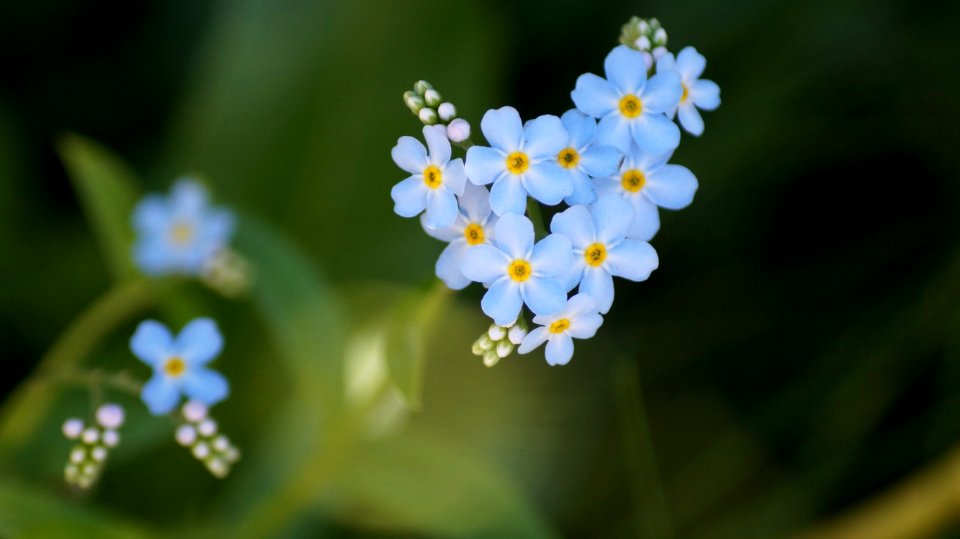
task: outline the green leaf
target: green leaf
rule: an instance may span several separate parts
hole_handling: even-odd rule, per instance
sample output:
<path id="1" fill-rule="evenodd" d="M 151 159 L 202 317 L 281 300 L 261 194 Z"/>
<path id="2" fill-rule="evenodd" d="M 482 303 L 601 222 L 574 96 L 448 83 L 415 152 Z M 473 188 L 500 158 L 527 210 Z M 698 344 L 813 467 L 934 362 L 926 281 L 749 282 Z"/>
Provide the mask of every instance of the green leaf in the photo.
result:
<path id="1" fill-rule="evenodd" d="M 67 134 L 59 141 L 58 149 L 88 219 L 100 244 L 114 277 L 118 280 L 135 275 L 130 252 L 134 237 L 130 222 L 131 213 L 139 195 L 134 175 L 124 163 L 110 151 L 92 140 L 73 134 Z"/>

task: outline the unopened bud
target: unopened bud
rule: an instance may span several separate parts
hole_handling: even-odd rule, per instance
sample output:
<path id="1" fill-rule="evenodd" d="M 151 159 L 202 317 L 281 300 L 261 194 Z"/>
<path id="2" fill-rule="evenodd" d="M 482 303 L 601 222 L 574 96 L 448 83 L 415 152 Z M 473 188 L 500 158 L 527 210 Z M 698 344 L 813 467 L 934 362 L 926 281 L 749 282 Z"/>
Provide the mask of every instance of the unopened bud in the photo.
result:
<path id="1" fill-rule="evenodd" d="M 497 344 L 496 351 L 497 355 L 501 358 L 506 357 L 512 353 L 514 346 L 509 340 L 502 340 Z"/>
<path id="2" fill-rule="evenodd" d="M 197 429 L 200 434 L 205 437 L 209 437 L 213 435 L 217 432 L 217 425 L 215 421 L 209 418 L 204 420 L 198 425 Z"/>
<path id="3" fill-rule="evenodd" d="M 518 324 L 511 327 L 508 333 L 508 338 L 511 343 L 518 346 L 526 335 L 527 331 Z"/>
<path id="4" fill-rule="evenodd" d="M 424 92 L 423 96 L 426 103 L 428 107 L 434 108 L 438 107 L 443 101 L 441 95 L 437 91 L 433 89 L 429 89 Z"/>
<path id="5" fill-rule="evenodd" d="M 123 408 L 116 404 L 108 403 L 99 407 L 96 412 L 96 418 L 98 423 L 103 427 L 109 429 L 115 429 L 120 427 L 124 422 L 125 417 Z"/>
<path id="6" fill-rule="evenodd" d="M 91 452 L 91 456 L 94 461 L 98 462 L 102 462 L 106 459 L 107 451 L 105 447 L 101 446 L 95 446 Z"/>
<path id="7" fill-rule="evenodd" d="M 649 39 L 646 35 L 642 35 L 634 42 L 637 49 L 641 51 L 647 51 L 651 49 L 651 44 Z"/>
<path id="8" fill-rule="evenodd" d="M 454 142 L 464 142 L 470 138 L 471 130 L 470 125 L 465 119 L 458 118 L 451 121 L 447 127 L 447 135 L 450 140 Z"/>
<path id="9" fill-rule="evenodd" d="M 488 334 L 484 334 L 479 338 L 477 342 L 480 348 L 485 351 L 491 350 L 495 346 L 495 342 L 490 338 Z"/>
<path id="10" fill-rule="evenodd" d="M 655 48 L 654 48 L 652 52 L 652 54 L 655 60 L 659 60 L 663 55 L 667 54 L 667 49 L 663 46 L 659 46 Z"/>
<path id="11" fill-rule="evenodd" d="M 487 334 L 491 340 L 495 341 L 499 341 L 504 338 L 506 334 L 506 330 L 502 327 L 496 324 L 492 324 L 488 330 Z"/>
<path id="12" fill-rule="evenodd" d="M 652 67 L 654 64 L 654 59 L 651 53 L 647 52 L 642 52 L 643 56 L 645 65 L 647 70 L 649 71 Z"/>
<path id="13" fill-rule="evenodd" d="M 483 360 L 484 365 L 488 367 L 492 367 L 499 362 L 500 358 L 494 350 L 491 350 L 484 353 Z"/>
<path id="14" fill-rule="evenodd" d="M 99 439 L 100 433 L 98 429 L 94 428 L 88 428 L 82 432 L 82 438 L 83 442 L 88 444 L 92 444 L 96 443 Z"/>
<path id="15" fill-rule="evenodd" d="M 77 418 L 73 418 L 66 420 L 62 427 L 62 430 L 65 437 L 72 440 L 78 438 L 82 433 L 84 426 L 83 421 Z"/>
<path id="16" fill-rule="evenodd" d="M 404 103 L 414 114 L 418 114 L 420 110 L 426 105 L 424 99 L 420 96 L 413 92 L 409 91 L 405 92 L 403 97 Z"/>
<path id="17" fill-rule="evenodd" d="M 106 430 L 103 434 L 103 443 L 108 447 L 116 447 L 119 443 L 119 435 L 117 431 L 113 430 Z"/>
<path id="18" fill-rule="evenodd" d="M 653 35 L 653 43 L 658 46 L 662 46 L 666 45 L 667 41 L 667 36 L 666 32 L 663 28 L 659 28 Z"/>
<path id="19" fill-rule="evenodd" d="M 433 125 L 437 123 L 439 119 L 438 115 L 434 109 L 425 107 L 425 108 L 420 109 L 418 115 L 421 121 L 426 125 Z"/>
<path id="20" fill-rule="evenodd" d="M 445 122 L 449 122 L 457 117 L 457 112 L 456 107 L 452 104 L 448 102 L 444 102 L 439 105 L 437 109 L 439 115 L 441 120 Z"/>
<path id="21" fill-rule="evenodd" d="M 424 96 L 427 91 L 433 89 L 432 85 L 428 82 L 424 80 L 419 80 L 414 85 L 414 91 L 421 96 Z"/>
<path id="22" fill-rule="evenodd" d="M 201 442 L 196 444 L 193 448 L 192 453 L 197 459 L 202 460 L 208 457 L 210 453 L 209 447 L 205 442 Z"/>
<path id="23" fill-rule="evenodd" d="M 182 410 L 183 414 L 187 421 L 195 423 L 202 421 L 207 416 L 208 410 L 206 405 L 198 401 L 190 400 L 183 406 Z"/>
<path id="24" fill-rule="evenodd" d="M 196 431 L 193 426 L 184 424 L 178 427 L 175 434 L 175 438 L 180 445 L 187 447 L 192 445 L 196 441 L 197 435 Z"/>

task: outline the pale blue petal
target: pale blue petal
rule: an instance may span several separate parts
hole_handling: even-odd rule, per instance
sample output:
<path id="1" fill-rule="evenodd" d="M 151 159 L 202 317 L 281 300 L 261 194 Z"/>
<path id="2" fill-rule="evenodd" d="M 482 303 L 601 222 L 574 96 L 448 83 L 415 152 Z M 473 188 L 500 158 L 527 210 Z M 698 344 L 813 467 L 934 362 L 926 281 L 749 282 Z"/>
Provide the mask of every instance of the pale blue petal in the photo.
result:
<path id="1" fill-rule="evenodd" d="M 482 311 L 499 325 L 504 326 L 514 324 L 521 310 L 523 302 L 521 297 L 520 286 L 508 278 L 502 278 L 494 283 L 482 298 L 481 303 Z M 471 252 L 480 248 L 482 246 L 476 246 Z"/>
<path id="2" fill-rule="evenodd" d="M 605 264 L 613 275 L 634 281 L 645 281 L 658 266 L 658 256 L 654 248 L 647 242 L 631 239 L 626 239 L 614 248 L 608 251 L 608 255 Z M 606 313 L 605 309 L 600 311 Z"/>
<path id="3" fill-rule="evenodd" d="M 533 251 L 535 237 L 532 222 L 522 214 L 512 213 L 502 215 L 495 226 L 496 240 L 504 254 L 512 259 L 528 259 Z"/>
<path id="4" fill-rule="evenodd" d="M 535 245 L 530 260 L 533 274 L 554 277 L 564 273 L 573 261 L 573 252 L 570 238 L 560 234 L 550 234 Z"/>
<path id="5" fill-rule="evenodd" d="M 463 194 L 465 183 L 466 185 L 466 175 L 464 165 L 462 160 L 458 158 L 448 163 L 442 172 L 443 183 L 443 187 L 446 191 L 458 196 Z"/>
<path id="6" fill-rule="evenodd" d="M 155 374 L 152 378 L 145 383 L 141 391 L 141 399 L 146 405 L 151 414 L 156 416 L 168 413 L 176 407 L 180 400 L 180 394 L 178 386 L 175 382 L 159 374 Z"/>
<path id="7" fill-rule="evenodd" d="M 574 254 L 573 261 L 568 268 L 560 276 L 556 277 L 561 284 L 565 291 L 569 292 L 578 286 L 582 280 L 586 264 L 583 256 Z"/>
<path id="8" fill-rule="evenodd" d="M 440 228 L 432 228 L 426 225 L 426 213 L 420 215 L 421 224 L 424 231 L 430 236 L 441 241 L 448 242 L 452 241 L 456 239 L 463 238 L 464 229 L 466 224 L 462 218 L 455 221 L 452 226 Z"/>
<path id="9" fill-rule="evenodd" d="M 410 177 L 400 182 L 393 187 L 391 191 L 391 196 L 395 203 L 394 208 L 395 213 L 403 217 L 414 217 L 424 210 L 426 205 L 426 197 L 428 188 L 420 177 Z"/>
<path id="10" fill-rule="evenodd" d="M 460 268 L 461 272 L 469 279 L 476 282 L 487 283 L 506 277 L 507 269 L 511 261 L 509 257 L 500 250 L 489 245 L 478 245 L 469 249 L 464 253 Z"/>
<path id="11" fill-rule="evenodd" d="M 679 122 L 685 130 L 695 136 L 700 136 L 704 130 L 704 122 L 693 102 L 689 101 L 680 105 L 678 109 L 678 116 Z"/>
<path id="12" fill-rule="evenodd" d="M 554 215 L 550 225 L 551 232 L 566 236 L 571 242 L 573 246 L 582 250 L 596 241 L 596 231 L 594 222 L 587 208 L 582 205 L 576 205 Z"/>
<path id="13" fill-rule="evenodd" d="M 633 137 L 640 148 L 646 152 L 656 155 L 661 155 L 673 150 L 679 145 L 680 137 L 679 127 L 662 114 L 644 114 L 630 125 Z"/>
<path id="14" fill-rule="evenodd" d="M 435 270 L 436 276 L 442 280 L 449 289 L 456 290 L 461 290 L 470 284 L 471 280 L 464 275 L 460 268 L 462 262 L 467 250 L 470 248 L 465 241 L 453 241 L 441 253 L 435 265 Z"/>
<path id="15" fill-rule="evenodd" d="M 499 109 L 488 110 L 484 115 L 481 121 L 481 130 L 490 145 L 509 154 L 520 149 L 523 141 L 523 126 L 519 113 L 512 107 L 506 106 Z"/>
<path id="16" fill-rule="evenodd" d="M 597 310 L 602 313 L 607 313 L 612 305 L 614 298 L 614 286 L 612 277 L 608 271 L 602 267 L 587 267 L 579 288 L 579 292 L 589 295 L 595 301 Z"/>
<path id="17" fill-rule="evenodd" d="M 527 334 L 523 339 L 517 349 L 519 354 L 526 354 L 535 349 L 545 342 L 548 338 L 550 334 L 548 328 L 544 327 L 538 327 Z"/>
<path id="18" fill-rule="evenodd" d="M 196 318 L 188 323 L 177 336 L 175 345 L 177 354 L 189 365 L 204 365 L 220 354 L 223 346 L 223 338 L 214 320 L 207 318 Z"/>
<path id="19" fill-rule="evenodd" d="M 684 208 L 690 204 L 698 187 L 697 179 L 688 168 L 678 165 L 667 165 L 647 177 L 647 183 L 643 190 L 643 194 L 660 207 L 675 210 Z"/>
<path id="20" fill-rule="evenodd" d="M 595 177 L 608 177 L 614 175 L 617 171 L 623 158 L 623 154 L 613 146 L 605 146 L 595 145 L 590 147 L 581 154 L 581 159 L 579 165 L 588 175 Z"/>
<path id="21" fill-rule="evenodd" d="M 631 196 L 629 200 L 632 204 L 634 208 L 634 219 L 627 236 L 642 241 L 648 241 L 654 237 L 658 231 L 660 226 L 660 221 L 657 206 L 646 197 L 642 195 Z"/>
<path id="22" fill-rule="evenodd" d="M 720 88 L 715 82 L 708 80 L 696 80 L 690 89 L 690 98 L 699 109 L 706 110 L 713 110 L 720 106 Z"/>
<path id="23" fill-rule="evenodd" d="M 133 248 L 133 258 L 138 268 L 147 275 L 156 276 L 169 272 L 170 259 L 170 255 L 163 239 L 153 238 L 140 238 Z"/>
<path id="24" fill-rule="evenodd" d="M 183 391 L 190 399 L 198 401 L 208 405 L 213 405 L 225 399 L 229 393 L 229 385 L 226 379 L 220 373 L 204 368 L 190 369 L 184 375 L 181 381 L 181 387 Z"/>
<path id="25" fill-rule="evenodd" d="M 595 119 L 576 109 L 571 109 L 562 115 L 561 121 L 564 128 L 568 134 L 567 146 L 571 147 L 579 151 L 587 145 L 592 142 L 596 134 L 597 125 Z"/>
<path id="26" fill-rule="evenodd" d="M 589 204 L 593 203 L 597 197 L 596 190 L 590 177 L 583 171 L 576 169 L 570 169 L 570 174 L 573 186 L 573 192 L 568 196 L 564 198 L 564 202 L 570 206 Z"/>
<path id="27" fill-rule="evenodd" d="M 585 314 L 576 318 L 571 319 L 571 324 L 566 333 L 574 338 L 581 339 L 588 339 L 594 337 L 597 331 L 603 322 L 603 317 L 599 314 L 595 312 L 593 313 Z"/>
<path id="28" fill-rule="evenodd" d="M 496 214 L 501 216 L 509 213 L 518 214 L 524 214 L 526 207 L 527 192 L 520 178 L 511 174 L 504 174 L 498 179 L 493 184 L 490 195 L 490 200 L 491 207 Z"/>
<path id="29" fill-rule="evenodd" d="M 466 216 L 468 222 L 475 223 L 483 223 L 487 218 L 492 210 L 489 203 L 489 192 L 486 188 L 468 182 L 465 187 L 459 202 L 462 213 Z"/>
<path id="30" fill-rule="evenodd" d="M 423 127 L 423 134 L 429 150 L 429 159 L 433 164 L 441 167 L 449 161 L 451 157 L 451 146 L 446 133 L 446 127 L 442 125 L 429 125 Z"/>
<path id="31" fill-rule="evenodd" d="M 148 365 L 155 367 L 161 365 L 174 353 L 174 340 L 168 328 L 161 323 L 154 320 L 145 320 L 139 324 L 130 340 L 130 349 L 136 357 Z"/>
<path id="32" fill-rule="evenodd" d="M 422 174 L 423 170 L 428 164 L 426 153 L 426 149 L 420 141 L 410 136 L 403 136 L 398 139 L 397 145 L 392 148 L 391 154 L 394 161 L 400 168 L 411 174 Z"/>
<path id="33" fill-rule="evenodd" d="M 459 209 L 456 198 L 452 193 L 439 189 L 429 190 L 426 196 L 426 215 L 425 222 L 428 227 L 433 228 L 443 228 L 453 225 L 459 214 Z"/>
<path id="34" fill-rule="evenodd" d="M 647 69 L 643 54 L 639 51 L 621 45 L 614 48 L 607 56 L 604 63 L 605 71 L 608 80 L 616 86 L 623 93 L 636 94 L 645 86 Z"/>
<path id="35" fill-rule="evenodd" d="M 698 53 L 694 47 L 688 46 L 681 50 L 678 54 L 676 60 L 677 67 L 687 80 L 691 80 L 698 79 L 703 72 L 706 66 L 706 60 L 704 56 Z"/>
<path id="36" fill-rule="evenodd" d="M 600 118 L 617 109 L 620 93 L 612 83 L 592 73 L 586 73 L 577 78 L 575 89 L 571 93 L 572 100 L 579 110 L 595 118 Z"/>
<path id="37" fill-rule="evenodd" d="M 533 276 L 520 285 L 523 300 L 533 313 L 539 315 L 547 315 L 555 313 L 563 309 L 566 303 L 566 292 L 557 279 Z"/>
<path id="38" fill-rule="evenodd" d="M 533 165 L 521 176 L 523 187 L 530 196 L 542 203 L 548 205 L 556 205 L 573 192 L 573 181 L 570 171 L 562 167 L 553 161 L 545 161 Z"/>
<path id="39" fill-rule="evenodd" d="M 675 58 L 673 54 L 668 52 L 662 55 L 657 61 L 656 66 L 656 70 L 658 74 L 663 71 L 672 70 L 678 70 Z"/>
<path id="40" fill-rule="evenodd" d="M 232 211 L 221 209 L 210 209 L 201 217 L 197 232 L 204 241 L 214 244 L 216 247 L 220 247 L 227 243 L 235 228 L 235 218 Z"/>
<path id="41" fill-rule="evenodd" d="M 599 178 L 594 178 L 594 185 L 596 189 L 598 198 L 601 198 L 610 194 L 615 194 L 619 196 L 623 196 L 623 192 L 622 188 L 621 179 L 619 175 L 613 177 Z"/>
<path id="42" fill-rule="evenodd" d="M 576 319 L 586 314 L 592 313 L 596 313 L 598 309 L 596 302 L 589 294 L 583 293 L 579 293 L 568 300 L 566 308 L 563 315 L 571 319 Z"/>
<path id="43" fill-rule="evenodd" d="M 161 234 L 165 232 L 170 222 L 170 211 L 164 198 L 159 195 L 147 195 L 140 200 L 134 209 L 132 221 L 135 229 L 142 234 L 143 233 Z"/>
<path id="44" fill-rule="evenodd" d="M 552 335 L 546 346 L 545 353 L 546 360 L 549 365 L 564 365 L 568 363 L 572 357 L 574 352 L 574 346 L 572 338 L 569 335 L 563 334 Z"/>
<path id="45" fill-rule="evenodd" d="M 524 152 L 533 160 L 548 158 L 553 159 L 563 149 L 567 146 L 569 136 L 564 128 L 560 119 L 553 115 L 544 115 L 529 121 L 524 125 Z"/>
<path id="46" fill-rule="evenodd" d="M 473 146 L 468 149 L 466 157 L 465 171 L 469 181 L 477 185 L 486 185 L 492 183 L 507 171 L 506 162 L 506 154 L 500 150 L 494 148 L 482 146 Z"/>
<path id="47" fill-rule="evenodd" d="M 681 79 L 679 73 L 671 71 L 655 74 L 648 82 L 641 97 L 643 104 L 644 113 L 665 113 L 673 110 L 678 104 L 683 92 Z"/>
<path id="48" fill-rule="evenodd" d="M 596 238 L 609 247 L 625 237 L 634 219 L 634 210 L 632 205 L 621 197 L 615 194 L 609 194 L 599 199 L 590 209 L 590 215 L 596 226 Z"/>
<path id="49" fill-rule="evenodd" d="M 627 121 L 620 113 L 614 113 L 606 116 L 601 119 L 598 125 L 598 130 L 596 140 L 596 144 L 602 146 L 612 146 L 624 153 L 629 151 L 632 138 L 631 131 L 631 124 L 635 122 Z"/>
<path id="50" fill-rule="evenodd" d="M 176 214 L 187 217 L 194 217 L 200 215 L 207 205 L 208 199 L 207 191 L 203 185 L 197 181 L 189 178 L 185 178 L 177 181 L 171 188 L 170 198 L 171 204 Z"/>

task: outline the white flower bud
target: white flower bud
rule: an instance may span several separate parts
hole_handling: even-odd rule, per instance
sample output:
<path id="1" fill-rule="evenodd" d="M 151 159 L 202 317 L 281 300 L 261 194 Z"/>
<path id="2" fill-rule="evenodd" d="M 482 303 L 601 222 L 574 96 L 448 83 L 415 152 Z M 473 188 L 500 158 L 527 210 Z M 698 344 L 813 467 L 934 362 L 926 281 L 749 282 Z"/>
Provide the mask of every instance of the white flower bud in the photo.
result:
<path id="1" fill-rule="evenodd" d="M 75 481 L 79 473 L 78 467 L 74 464 L 68 464 L 64 470 L 64 476 L 67 482 L 71 482 Z"/>
<path id="2" fill-rule="evenodd" d="M 447 123 L 457 117 L 457 112 L 456 107 L 452 104 L 448 102 L 444 102 L 439 105 L 437 109 L 439 115 L 441 120 Z"/>
<path id="3" fill-rule="evenodd" d="M 442 102 L 442 98 L 440 93 L 433 89 L 429 89 L 424 92 L 423 96 L 426 103 L 428 107 L 435 108 L 439 106 Z"/>
<path id="4" fill-rule="evenodd" d="M 218 478 L 223 478 L 227 476 L 229 472 L 229 467 L 222 459 L 218 458 L 213 458 L 205 463 L 207 467 L 211 474 Z"/>
<path id="5" fill-rule="evenodd" d="M 654 59 L 658 59 L 668 52 L 667 49 L 663 46 L 659 46 L 654 49 L 653 50 L 652 52 Z"/>
<path id="6" fill-rule="evenodd" d="M 210 452 L 209 446 L 205 442 L 200 442 L 193 446 L 192 452 L 195 457 L 200 460 L 206 459 L 209 456 Z"/>
<path id="7" fill-rule="evenodd" d="M 221 435 L 213 440 L 212 445 L 215 450 L 222 453 L 226 451 L 229 447 L 229 440 L 225 436 Z"/>
<path id="8" fill-rule="evenodd" d="M 69 457 L 69 461 L 75 464 L 80 464 L 86 460 L 86 451 L 81 447 L 75 447 L 70 453 Z"/>
<path id="9" fill-rule="evenodd" d="M 123 408 L 116 404 L 108 403 L 99 407 L 96 412 L 96 418 L 98 423 L 105 428 L 110 429 L 115 429 L 121 426 L 125 420 L 125 416 Z"/>
<path id="10" fill-rule="evenodd" d="M 478 339 L 477 343 L 482 350 L 486 351 L 491 350 L 495 346 L 495 342 L 486 333 Z"/>
<path id="11" fill-rule="evenodd" d="M 496 354 L 501 358 L 507 357 L 514 350 L 514 345 L 508 340 L 501 340 L 497 345 L 496 350 Z"/>
<path id="12" fill-rule="evenodd" d="M 108 430 L 103 433 L 103 440 L 104 444 L 108 447 L 116 447 L 119 443 L 119 435 L 117 431 L 113 430 Z"/>
<path id="13" fill-rule="evenodd" d="M 475 341 L 477 342 L 474 342 L 471 349 L 473 354 L 479 356 L 483 355 L 484 351 L 484 350 L 480 345 L 479 341 Z"/>
<path id="14" fill-rule="evenodd" d="M 100 435 L 100 431 L 96 428 L 90 427 L 83 431 L 82 436 L 82 441 L 87 444 L 92 444 L 96 443 L 99 439 Z"/>
<path id="15" fill-rule="evenodd" d="M 494 350 L 490 350 L 485 353 L 483 357 L 483 361 L 484 365 L 488 367 L 492 367 L 499 362 L 500 358 Z"/>
<path id="16" fill-rule="evenodd" d="M 419 80 L 414 85 L 414 91 L 420 95 L 424 95 L 427 90 L 433 89 L 432 85 L 428 82 L 424 80 Z"/>
<path id="17" fill-rule="evenodd" d="M 93 463 L 88 463 L 82 467 L 82 474 L 91 480 L 96 476 L 97 472 L 97 466 Z"/>
<path id="18" fill-rule="evenodd" d="M 653 39 L 654 43 L 658 45 L 665 45 L 667 40 L 667 34 L 663 28 L 659 28 L 654 34 Z"/>
<path id="19" fill-rule="evenodd" d="M 82 488 L 86 489 L 93 485 L 93 476 L 79 476 L 76 480 L 76 485 Z"/>
<path id="20" fill-rule="evenodd" d="M 64 436 L 68 439 L 77 439 L 81 434 L 84 427 L 83 421 L 77 418 L 70 418 L 64 422 L 62 429 Z"/>
<path id="21" fill-rule="evenodd" d="M 184 404 L 182 411 L 186 420 L 190 422 L 195 423 L 202 421 L 207 415 L 208 409 L 206 405 L 198 401 L 191 400 Z"/>
<path id="22" fill-rule="evenodd" d="M 197 429 L 200 434 L 205 437 L 210 437 L 214 435 L 217 431 L 217 423 L 212 419 L 207 419 L 203 420 L 198 426 Z"/>
<path id="23" fill-rule="evenodd" d="M 450 140 L 454 142 L 463 142 L 470 138 L 471 130 L 470 125 L 465 119 L 458 118 L 451 121 L 447 127 L 447 135 Z"/>
<path id="24" fill-rule="evenodd" d="M 101 446 L 95 446 L 91 452 L 91 456 L 94 461 L 98 462 L 102 462 L 106 459 L 107 451 L 105 447 Z"/>
<path id="25" fill-rule="evenodd" d="M 191 446 L 196 441 L 197 435 L 196 431 L 193 426 L 185 424 L 178 427 L 175 433 L 175 438 L 179 444 L 185 447 Z"/>
<path id="26" fill-rule="evenodd" d="M 641 20 L 638 25 L 638 27 L 639 33 L 644 34 L 648 33 L 650 29 L 650 27 L 647 21 L 643 20 Z"/>
<path id="27" fill-rule="evenodd" d="M 228 463 L 234 463 L 239 460 L 240 456 L 239 450 L 232 446 L 230 446 L 225 453 L 225 457 Z"/>
<path id="28" fill-rule="evenodd" d="M 511 327 L 508 333 L 508 338 L 511 343 L 518 346 L 526 335 L 527 331 L 522 328 L 518 325 L 513 325 L 515 326 Z"/>
<path id="29" fill-rule="evenodd" d="M 654 60 L 652 55 L 648 52 L 642 52 L 646 68 L 649 70 L 651 69 L 654 63 Z"/>
<path id="30" fill-rule="evenodd" d="M 651 45 L 649 38 L 646 35 L 642 35 L 636 39 L 634 43 L 637 49 L 643 51 L 647 51 L 650 49 Z"/>
<path id="31" fill-rule="evenodd" d="M 491 340 L 495 341 L 499 341 L 504 338 L 506 332 L 504 328 L 496 324 L 492 324 L 488 330 L 487 334 Z"/>
<path id="32" fill-rule="evenodd" d="M 439 119 L 438 115 L 434 109 L 425 107 L 420 110 L 418 114 L 419 117 L 422 122 L 427 125 L 433 125 L 437 123 Z"/>

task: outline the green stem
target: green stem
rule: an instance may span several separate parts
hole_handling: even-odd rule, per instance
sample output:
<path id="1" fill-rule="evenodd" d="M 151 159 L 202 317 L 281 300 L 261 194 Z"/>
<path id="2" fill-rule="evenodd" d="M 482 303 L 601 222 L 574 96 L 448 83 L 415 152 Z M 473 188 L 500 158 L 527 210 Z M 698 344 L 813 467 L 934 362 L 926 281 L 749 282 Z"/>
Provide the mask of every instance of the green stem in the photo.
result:
<path id="1" fill-rule="evenodd" d="M 470 147 L 474 146 L 474 144 L 471 139 L 468 138 L 467 140 L 460 142 L 455 142 L 451 141 L 453 145 L 457 146 L 465 151 L 469 149 Z"/>
<path id="2" fill-rule="evenodd" d="M 66 370 L 55 374 L 51 377 L 51 381 L 64 385 L 70 385 L 95 388 L 112 389 L 139 398 L 142 387 L 142 383 L 131 375 L 128 371 L 109 372 L 96 369 L 88 370 L 75 369 L 73 370 Z"/>
<path id="3" fill-rule="evenodd" d="M 536 239 L 540 239 L 547 236 L 549 233 L 546 226 L 539 203 L 532 198 L 528 198 L 527 203 L 527 215 L 533 225 Z"/>

